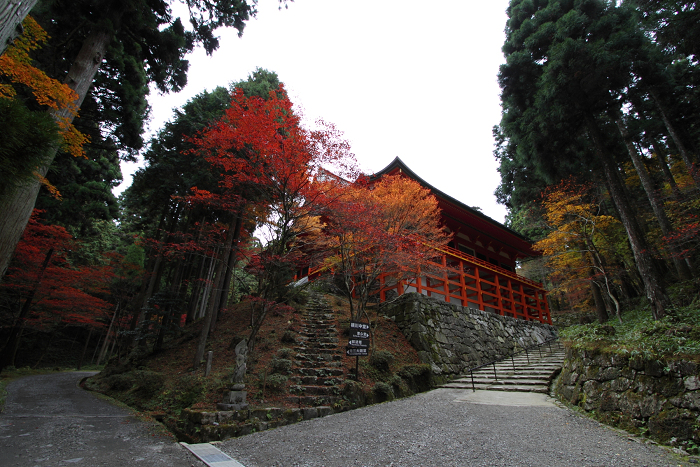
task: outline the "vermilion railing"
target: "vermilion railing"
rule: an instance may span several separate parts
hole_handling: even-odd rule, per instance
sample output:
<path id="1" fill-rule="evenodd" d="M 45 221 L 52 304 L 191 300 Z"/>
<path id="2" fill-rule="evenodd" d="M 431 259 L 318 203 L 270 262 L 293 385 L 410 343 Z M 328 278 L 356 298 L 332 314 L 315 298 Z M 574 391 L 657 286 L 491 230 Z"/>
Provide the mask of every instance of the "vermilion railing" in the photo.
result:
<path id="1" fill-rule="evenodd" d="M 436 298 L 441 297 L 447 302 L 474 307 L 486 311 L 491 311 L 501 315 L 552 324 L 545 290 L 541 284 L 518 275 L 510 271 L 449 247 L 435 248 L 442 253 L 442 264 L 434 263 L 441 272 L 436 274 L 419 271 L 415 278 L 397 282 L 389 273 L 380 276 L 379 296 L 381 302 L 407 292 L 416 292 Z"/>
<path id="2" fill-rule="evenodd" d="M 407 292 L 417 292 L 424 295 L 443 299 L 447 302 L 454 303 L 521 319 L 538 321 L 551 324 L 551 318 L 545 291 L 542 285 L 501 267 L 482 260 L 456 249 L 447 247 L 433 248 L 441 253 L 441 263 L 433 263 L 441 273 L 417 272 L 415 277 L 397 282 L 391 273 L 382 274 L 379 279 L 379 288 L 375 293 L 379 295 L 380 303 Z M 310 279 L 327 269 L 327 265 L 308 270 L 308 275 Z"/>

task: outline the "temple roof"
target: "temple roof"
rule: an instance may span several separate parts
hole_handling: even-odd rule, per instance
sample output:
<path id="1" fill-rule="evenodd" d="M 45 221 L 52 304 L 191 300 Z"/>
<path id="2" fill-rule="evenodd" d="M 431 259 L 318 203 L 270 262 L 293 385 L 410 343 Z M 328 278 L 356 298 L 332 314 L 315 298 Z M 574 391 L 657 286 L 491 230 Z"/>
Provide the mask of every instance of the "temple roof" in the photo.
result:
<path id="1" fill-rule="evenodd" d="M 458 216 L 460 221 L 467 223 L 472 227 L 518 251 L 523 256 L 539 256 L 539 253 L 532 248 L 532 241 L 515 231 L 477 210 L 448 195 L 425 181 L 407 166 L 400 158 L 396 157 L 391 163 L 381 170 L 371 175 L 370 180 L 376 179 L 382 176 L 397 173 L 401 173 L 416 181 L 426 188 L 430 189 L 440 202 L 444 216 Z"/>

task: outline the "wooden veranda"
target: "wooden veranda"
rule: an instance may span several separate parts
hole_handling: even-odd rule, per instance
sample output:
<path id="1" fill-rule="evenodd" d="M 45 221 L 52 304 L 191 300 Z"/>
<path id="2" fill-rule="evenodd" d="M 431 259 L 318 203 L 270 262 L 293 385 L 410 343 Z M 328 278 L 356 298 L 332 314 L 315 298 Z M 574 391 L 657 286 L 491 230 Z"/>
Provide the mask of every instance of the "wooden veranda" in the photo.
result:
<path id="1" fill-rule="evenodd" d="M 434 263 L 443 272 L 439 275 L 419 272 L 413 279 L 398 281 L 390 274 L 380 275 L 378 292 L 380 303 L 404 293 L 415 292 L 431 297 L 443 299 L 448 302 L 525 320 L 534 320 L 545 323 L 552 324 L 545 290 L 542 285 L 502 268 L 450 247 L 440 248 L 442 264 Z"/>

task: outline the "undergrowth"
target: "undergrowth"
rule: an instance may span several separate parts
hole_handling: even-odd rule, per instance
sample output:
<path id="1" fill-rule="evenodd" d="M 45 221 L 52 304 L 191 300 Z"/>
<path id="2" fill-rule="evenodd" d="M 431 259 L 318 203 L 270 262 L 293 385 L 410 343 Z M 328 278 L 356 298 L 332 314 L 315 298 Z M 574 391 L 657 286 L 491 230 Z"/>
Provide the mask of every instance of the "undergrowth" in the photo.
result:
<path id="1" fill-rule="evenodd" d="M 649 358 L 668 357 L 700 357 L 700 300 L 694 290 L 686 285 L 677 287 L 671 290 L 672 301 L 675 305 L 667 310 L 666 316 L 659 320 L 653 319 L 649 305 L 643 300 L 631 305 L 623 314 L 621 323 L 614 317 L 604 324 L 594 323 L 569 326 L 561 331 L 561 338 L 570 341 L 573 346 L 581 348 L 596 348 L 625 355 L 638 355 Z"/>

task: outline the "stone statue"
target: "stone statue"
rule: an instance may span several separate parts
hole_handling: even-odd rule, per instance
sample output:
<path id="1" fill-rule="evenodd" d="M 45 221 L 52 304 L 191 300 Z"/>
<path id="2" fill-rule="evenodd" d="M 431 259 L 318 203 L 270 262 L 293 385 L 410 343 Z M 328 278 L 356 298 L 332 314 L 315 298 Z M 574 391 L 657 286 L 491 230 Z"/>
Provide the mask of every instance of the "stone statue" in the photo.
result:
<path id="1" fill-rule="evenodd" d="M 216 405 L 219 410 L 241 410 L 247 407 L 246 399 L 247 393 L 245 389 L 244 379 L 246 371 L 246 363 L 248 350 L 247 347 L 247 340 L 245 338 L 235 346 L 236 359 L 236 367 L 232 379 L 232 388 L 224 394 L 223 402 Z"/>
<path id="2" fill-rule="evenodd" d="M 237 344 L 235 348 L 236 360 L 236 366 L 235 371 L 233 375 L 232 380 L 234 387 L 239 385 L 243 386 L 239 390 L 244 388 L 244 379 L 246 371 L 246 363 L 248 350 L 247 347 L 247 339 L 243 339 Z"/>

